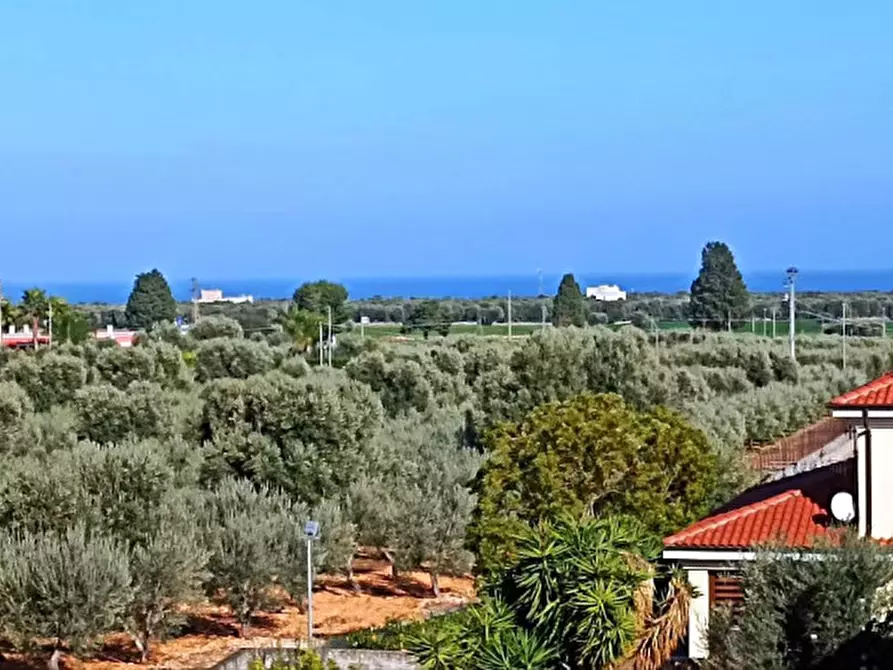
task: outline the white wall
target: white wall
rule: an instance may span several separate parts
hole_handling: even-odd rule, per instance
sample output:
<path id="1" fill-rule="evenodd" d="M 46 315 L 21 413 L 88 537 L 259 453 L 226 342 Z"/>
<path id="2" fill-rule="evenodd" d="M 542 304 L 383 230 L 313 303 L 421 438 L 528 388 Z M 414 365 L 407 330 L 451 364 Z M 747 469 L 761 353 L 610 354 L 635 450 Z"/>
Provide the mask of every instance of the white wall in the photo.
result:
<path id="1" fill-rule="evenodd" d="M 688 582 L 698 591 L 698 596 L 692 601 L 690 610 L 688 634 L 689 648 L 689 657 L 695 659 L 706 658 L 708 654 L 707 631 L 709 624 L 710 611 L 709 596 L 709 572 L 704 569 L 687 569 Z"/>
<path id="2" fill-rule="evenodd" d="M 872 428 L 872 446 L 871 450 L 872 464 L 872 536 L 876 538 L 893 538 L 893 428 L 889 427 L 882 428 Z M 864 530 L 860 523 L 860 532 Z M 863 447 L 861 439 L 859 447 Z"/>

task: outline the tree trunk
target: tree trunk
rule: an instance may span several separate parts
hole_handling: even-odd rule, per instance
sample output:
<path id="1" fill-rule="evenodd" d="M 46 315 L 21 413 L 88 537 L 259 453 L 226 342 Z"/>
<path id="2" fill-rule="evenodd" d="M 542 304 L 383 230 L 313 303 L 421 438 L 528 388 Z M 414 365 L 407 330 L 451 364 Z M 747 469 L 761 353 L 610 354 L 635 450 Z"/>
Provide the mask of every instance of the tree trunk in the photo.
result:
<path id="1" fill-rule="evenodd" d="M 355 593 L 359 593 L 361 589 L 359 583 L 356 581 L 352 565 L 353 557 L 352 555 L 349 559 L 348 557 L 346 568 L 347 580 L 349 586 Z"/>
<path id="2" fill-rule="evenodd" d="M 35 351 L 38 349 L 38 337 L 39 319 L 36 317 L 34 317 L 32 323 L 32 329 L 33 347 Z"/>
<path id="3" fill-rule="evenodd" d="M 439 598 L 441 594 L 439 583 L 439 578 L 437 572 L 433 571 L 430 571 L 431 585 L 433 593 L 436 598 Z"/>
<path id="4" fill-rule="evenodd" d="M 391 579 L 396 580 L 399 575 L 394 556 L 389 550 L 383 548 L 382 552 L 384 555 L 390 566 L 391 574 Z"/>

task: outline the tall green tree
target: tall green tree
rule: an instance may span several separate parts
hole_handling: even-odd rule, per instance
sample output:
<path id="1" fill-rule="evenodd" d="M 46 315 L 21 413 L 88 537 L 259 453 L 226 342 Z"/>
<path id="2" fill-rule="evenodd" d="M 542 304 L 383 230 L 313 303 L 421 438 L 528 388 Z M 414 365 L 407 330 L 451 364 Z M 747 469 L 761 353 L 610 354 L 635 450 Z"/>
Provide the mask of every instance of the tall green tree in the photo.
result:
<path id="1" fill-rule="evenodd" d="M 410 306 L 403 325 L 405 332 L 420 331 L 426 340 L 432 330 L 445 336 L 449 333 L 450 324 L 441 302 L 434 300 L 424 300 Z"/>
<path id="2" fill-rule="evenodd" d="M 32 330 L 34 348 L 36 349 L 38 345 L 38 334 L 41 322 L 46 318 L 49 305 L 49 300 L 44 290 L 36 288 L 32 288 L 25 291 L 21 302 L 19 306 L 19 310 L 23 318 L 27 320 Z"/>
<path id="3" fill-rule="evenodd" d="M 325 280 L 305 283 L 297 288 L 293 296 L 293 303 L 301 310 L 327 316 L 327 310 L 331 307 L 333 323 L 340 323 L 346 320 L 347 316 L 345 306 L 349 294 L 343 285 Z"/>
<path id="4" fill-rule="evenodd" d="M 291 305 L 288 310 L 281 315 L 280 322 L 285 332 L 293 342 L 296 348 L 303 352 L 308 351 L 319 338 L 319 325 L 327 318 L 320 313 L 301 308 L 297 305 Z"/>
<path id="5" fill-rule="evenodd" d="M 690 319 L 695 326 L 699 325 L 716 330 L 727 328 L 732 321 L 748 316 L 750 308 L 750 295 L 730 249 L 724 242 L 713 241 L 708 243 L 702 251 L 701 269 L 698 276 L 691 284 Z"/>
<path id="6" fill-rule="evenodd" d="M 582 327 L 586 325 L 586 304 L 585 299 L 573 274 L 569 273 L 563 276 L 556 295 L 553 300 L 552 321 L 553 325 L 561 327 L 568 326 Z"/>
<path id="7" fill-rule="evenodd" d="M 704 434 L 687 423 L 682 417 L 662 408 L 644 412 L 636 411 L 618 396 L 584 394 L 569 400 L 539 406 L 518 424 L 504 424 L 491 431 L 486 441 L 490 455 L 477 480 L 479 501 L 469 535 L 483 574 L 501 569 L 516 551 L 515 538 L 529 525 L 568 514 L 577 517 L 585 513 L 635 515 L 646 528 L 660 538 L 709 511 L 718 476 L 717 459 Z"/>
<path id="8" fill-rule="evenodd" d="M 174 321 L 177 313 L 176 304 L 169 285 L 163 274 L 156 269 L 149 272 L 137 275 L 134 285 L 126 306 L 126 318 L 131 327 L 148 331 L 155 323 L 165 321 Z"/>

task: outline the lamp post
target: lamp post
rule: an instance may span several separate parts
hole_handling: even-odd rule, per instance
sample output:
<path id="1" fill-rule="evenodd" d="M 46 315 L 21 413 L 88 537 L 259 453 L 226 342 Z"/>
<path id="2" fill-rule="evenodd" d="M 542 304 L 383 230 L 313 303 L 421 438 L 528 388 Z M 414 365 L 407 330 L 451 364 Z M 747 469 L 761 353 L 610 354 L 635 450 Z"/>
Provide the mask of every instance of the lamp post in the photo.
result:
<path id="1" fill-rule="evenodd" d="M 312 543 L 319 537 L 320 525 L 317 521 L 308 520 L 305 524 L 304 531 L 307 541 L 307 601 L 308 623 L 308 649 L 311 648 L 313 635 L 313 598 Z"/>
<path id="2" fill-rule="evenodd" d="M 795 340 L 795 316 L 796 312 L 795 305 L 795 283 L 798 272 L 797 268 L 792 266 L 786 271 L 787 277 L 787 283 L 790 292 L 788 297 L 789 307 L 789 336 L 790 354 L 792 361 L 796 361 Z"/>

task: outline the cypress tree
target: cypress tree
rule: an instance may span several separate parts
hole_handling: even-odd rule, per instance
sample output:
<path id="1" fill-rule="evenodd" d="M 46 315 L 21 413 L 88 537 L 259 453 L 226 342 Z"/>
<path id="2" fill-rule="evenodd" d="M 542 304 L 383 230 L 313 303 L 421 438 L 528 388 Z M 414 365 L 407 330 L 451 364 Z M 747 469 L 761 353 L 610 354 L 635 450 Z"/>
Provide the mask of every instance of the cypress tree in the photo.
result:
<path id="1" fill-rule="evenodd" d="M 163 274 L 156 269 L 149 272 L 137 275 L 134 285 L 126 306 L 126 316 L 128 324 L 133 328 L 148 330 L 156 323 L 175 320 L 177 311 L 176 304 L 169 285 Z"/>
<path id="2" fill-rule="evenodd" d="M 750 308 L 750 295 L 730 249 L 725 243 L 716 241 L 707 243 L 702 252 L 702 263 L 698 277 L 692 282 L 689 312 L 692 325 L 699 325 L 716 330 L 725 328 L 734 320 L 743 318 L 748 315 Z"/>
<path id="3" fill-rule="evenodd" d="M 586 303 L 579 286 L 575 279 L 573 274 L 569 273 L 563 276 L 556 295 L 553 300 L 552 323 L 556 326 L 573 326 L 582 327 L 586 325 Z"/>

